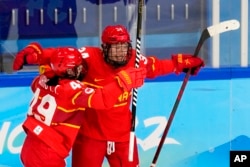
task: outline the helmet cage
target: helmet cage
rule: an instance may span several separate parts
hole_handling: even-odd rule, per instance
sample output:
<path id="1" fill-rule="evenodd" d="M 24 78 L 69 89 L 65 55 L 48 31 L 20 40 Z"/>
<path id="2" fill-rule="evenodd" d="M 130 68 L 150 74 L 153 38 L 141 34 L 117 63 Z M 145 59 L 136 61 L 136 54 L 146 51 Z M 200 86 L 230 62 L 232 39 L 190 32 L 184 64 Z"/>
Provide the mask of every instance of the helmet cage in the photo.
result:
<path id="1" fill-rule="evenodd" d="M 104 57 L 105 62 L 111 65 L 116 68 L 126 65 L 130 59 L 132 54 L 132 46 L 130 42 L 124 42 L 126 43 L 109 44 L 102 44 L 103 51 Z M 120 49 L 114 48 L 118 45 L 124 45 L 122 44 L 127 44 L 126 48 Z M 118 57 L 117 52 L 123 52 L 119 54 L 123 55 Z M 113 50 L 118 50 L 114 52 L 116 53 L 113 53 Z M 115 59 L 118 58 L 119 58 L 119 60 Z"/>

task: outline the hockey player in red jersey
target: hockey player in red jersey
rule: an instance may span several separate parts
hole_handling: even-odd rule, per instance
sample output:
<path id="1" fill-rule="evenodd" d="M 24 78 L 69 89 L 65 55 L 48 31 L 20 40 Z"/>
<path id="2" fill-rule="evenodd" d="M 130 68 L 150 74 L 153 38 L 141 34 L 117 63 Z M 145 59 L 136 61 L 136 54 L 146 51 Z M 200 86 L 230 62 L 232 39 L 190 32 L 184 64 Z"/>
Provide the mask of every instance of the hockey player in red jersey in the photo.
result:
<path id="1" fill-rule="evenodd" d="M 78 134 L 72 150 L 72 167 L 79 167 L 85 166 L 94 167 L 101 167 L 105 156 L 111 167 L 139 167 L 139 159 L 136 142 L 134 145 L 133 163 L 128 161 L 129 138 L 131 125 L 131 117 L 132 117 L 130 109 L 131 96 L 131 92 L 124 91 L 119 97 L 116 103 L 112 108 L 106 109 L 100 109 L 88 108 L 84 113 L 84 117 L 81 128 Z M 104 79 L 108 76 L 114 76 L 118 71 L 130 67 L 134 67 L 136 55 L 136 51 L 132 47 L 130 37 L 126 28 L 121 25 L 114 25 L 112 26 L 107 26 L 102 33 L 102 43 L 101 48 L 97 47 L 83 47 L 79 49 L 83 58 L 88 63 L 89 70 L 84 79 L 84 83 L 94 88 L 97 88 L 108 83 Z M 145 67 L 147 70 L 147 78 L 154 78 L 158 76 L 174 73 L 178 74 L 182 72 L 186 72 L 191 69 L 191 75 L 196 75 L 204 64 L 203 60 L 190 54 L 174 54 L 171 59 L 160 60 L 155 56 L 146 56 L 140 55 L 140 67 Z M 47 52 L 46 57 L 38 58 L 34 56 L 34 53 L 39 55 L 34 48 L 32 52 L 25 52 L 26 47 L 21 54 L 17 55 L 13 65 L 14 70 L 20 70 L 25 63 L 32 64 L 37 63 L 37 59 L 40 59 L 49 61 L 49 55 L 53 48 L 47 48 L 42 51 Z"/>
<path id="2" fill-rule="evenodd" d="M 133 85 L 126 82 L 127 77 L 131 77 L 130 72 L 141 74 L 142 70 L 132 69 L 121 71 L 122 75 L 118 72 L 117 76 L 109 79 L 109 83 L 98 89 L 89 88 L 79 80 L 83 79 L 87 72 L 87 66 L 85 61 L 81 56 L 77 49 L 71 48 L 58 48 L 55 51 L 50 60 L 53 73 L 53 77 L 49 79 L 44 75 L 40 75 L 34 79 L 31 88 L 34 93 L 33 99 L 30 104 L 27 117 L 22 126 L 27 134 L 21 152 L 21 160 L 25 167 L 66 167 L 65 158 L 68 156 L 84 118 L 83 114 L 88 107 L 92 107 L 100 110 L 112 108 L 116 101 L 119 95 L 125 91 L 130 91 L 133 87 L 137 87 L 143 85 L 143 75 L 136 75 L 140 77 L 134 82 L 136 78 L 132 78 Z M 122 76 L 126 73 L 126 79 Z M 122 83 L 123 84 L 118 84 L 117 80 Z"/>

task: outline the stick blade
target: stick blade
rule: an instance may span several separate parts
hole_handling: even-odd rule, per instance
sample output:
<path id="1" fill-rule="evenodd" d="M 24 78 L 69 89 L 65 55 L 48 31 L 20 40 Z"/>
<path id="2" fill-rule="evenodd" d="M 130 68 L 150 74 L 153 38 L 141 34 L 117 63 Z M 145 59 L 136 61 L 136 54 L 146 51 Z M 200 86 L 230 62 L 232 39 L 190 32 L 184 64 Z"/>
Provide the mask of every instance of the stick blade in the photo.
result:
<path id="1" fill-rule="evenodd" d="M 221 22 L 218 24 L 208 27 L 207 29 L 209 33 L 210 37 L 211 37 L 218 34 L 233 30 L 237 30 L 240 26 L 240 24 L 238 20 L 236 20 L 232 19 L 234 20 L 229 20 Z"/>

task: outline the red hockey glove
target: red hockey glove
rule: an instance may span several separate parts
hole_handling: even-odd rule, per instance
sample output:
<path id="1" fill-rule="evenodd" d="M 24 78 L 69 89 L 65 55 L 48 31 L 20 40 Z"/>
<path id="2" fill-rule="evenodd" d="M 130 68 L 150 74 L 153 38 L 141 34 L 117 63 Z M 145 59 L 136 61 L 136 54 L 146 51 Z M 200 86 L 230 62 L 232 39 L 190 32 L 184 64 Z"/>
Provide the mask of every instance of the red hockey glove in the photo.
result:
<path id="1" fill-rule="evenodd" d="M 125 70 L 120 71 L 117 75 L 118 84 L 124 89 L 128 91 L 131 91 L 132 88 L 136 88 L 142 86 L 146 77 L 146 69 L 144 68 L 135 68 L 131 67 Z"/>
<path id="2" fill-rule="evenodd" d="M 188 72 L 189 69 L 191 69 L 191 75 L 195 75 L 199 72 L 200 68 L 204 66 L 205 65 L 203 60 L 201 58 L 193 56 L 194 55 L 186 54 L 178 54 L 176 55 L 172 55 L 172 60 L 175 66 L 175 73 L 178 74 L 182 72 Z"/>
<path id="3" fill-rule="evenodd" d="M 34 42 L 32 43 L 31 43 L 26 47 L 19 52 L 17 54 L 14 60 L 13 65 L 13 70 L 19 70 L 23 68 L 23 65 L 28 64 L 38 64 L 39 58 L 42 54 L 42 48 L 39 43 Z"/>

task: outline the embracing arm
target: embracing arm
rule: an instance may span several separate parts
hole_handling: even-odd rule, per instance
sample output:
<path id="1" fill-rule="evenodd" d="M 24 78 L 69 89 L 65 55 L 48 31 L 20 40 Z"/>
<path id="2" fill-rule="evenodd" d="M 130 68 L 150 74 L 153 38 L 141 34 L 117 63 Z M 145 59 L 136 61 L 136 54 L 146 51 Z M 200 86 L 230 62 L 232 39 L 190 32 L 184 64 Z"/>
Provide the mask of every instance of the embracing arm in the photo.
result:
<path id="1" fill-rule="evenodd" d="M 39 73 L 41 74 L 45 74 L 48 78 L 52 78 L 54 75 L 54 74 L 51 69 L 49 63 L 50 65 L 50 58 L 54 53 L 56 50 L 56 48 L 42 48 L 40 44 L 36 42 L 32 42 L 16 54 L 16 56 L 13 63 L 13 70 L 18 71 L 16 70 L 21 70 L 23 67 L 23 65 L 39 65 Z"/>
<path id="2" fill-rule="evenodd" d="M 89 88 L 84 89 L 77 99 L 76 102 L 80 104 L 84 101 L 87 106 L 84 107 L 86 107 L 98 109 L 103 109 L 112 108 L 118 100 L 119 97 L 125 95 L 129 96 L 130 93 L 133 88 L 136 88 L 142 86 L 144 82 L 144 80 L 146 76 L 146 69 L 144 68 L 139 68 L 129 67 L 129 68 L 119 71 L 117 74 L 114 78 L 110 78 L 108 84 L 107 84 L 100 88 L 95 89 Z M 87 96 L 87 101 L 86 99 Z"/>
<path id="3" fill-rule="evenodd" d="M 42 48 L 40 44 L 36 42 L 32 42 L 16 54 L 16 56 L 13 63 L 13 70 L 19 70 L 23 68 L 23 65 L 29 64 L 30 65 L 40 65 L 49 64 L 50 62 L 50 58 L 53 53 L 55 50 L 55 48 Z"/>
<path id="4" fill-rule="evenodd" d="M 111 82 L 113 83 L 110 83 L 101 88 L 94 89 L 90 88 L 85 88 L 79 95 L 76 99 L 75 102 L 77 106 L 85 107 L 89 108 L 100 109 L 100 110 L 104 109 L 108 109 L 113 107 L 117 101 L 119 96 L 124 92 L 118 85 L 116 82 Z"/>

